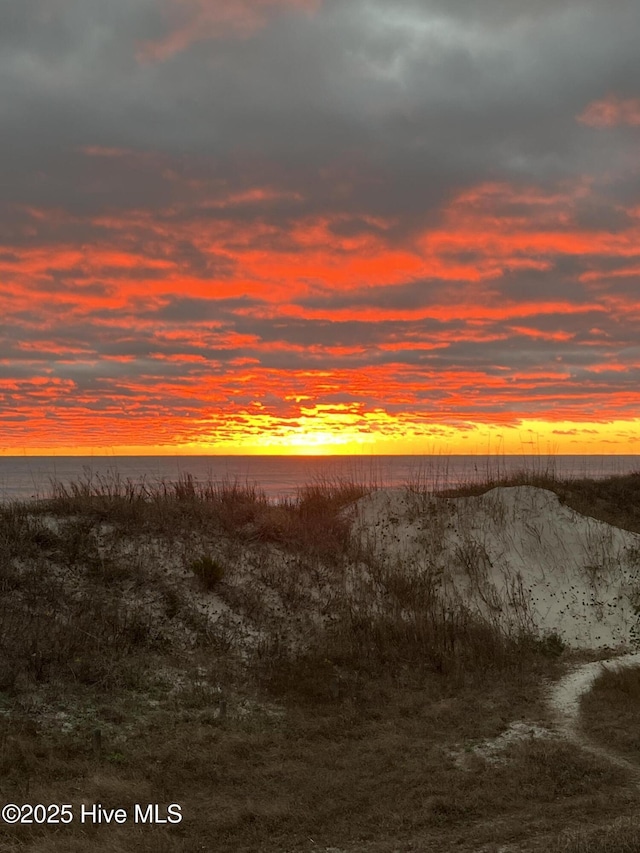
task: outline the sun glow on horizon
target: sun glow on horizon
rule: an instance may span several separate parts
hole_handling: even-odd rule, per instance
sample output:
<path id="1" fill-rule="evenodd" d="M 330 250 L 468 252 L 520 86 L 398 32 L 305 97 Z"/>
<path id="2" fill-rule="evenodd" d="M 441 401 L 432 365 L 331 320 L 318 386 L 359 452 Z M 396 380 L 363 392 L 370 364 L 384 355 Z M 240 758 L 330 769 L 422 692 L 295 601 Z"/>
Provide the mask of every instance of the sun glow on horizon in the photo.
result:
<path id="1" fill-rule="evenodd" d="M 640 418 L 602 423 L 565 421 L 549 422 L 526 420 L 511 424 L 469 424 L 462 428 L 444 424 L 432 424 L 398 423 L 393 431 L 381 432 L 353 429 L 337 429 L 335 424 L 324 428 L 310 423 L 259 433 L 239 433 L 216 440 L 211 436 L 199 440 L 170 442 L 163 444 L 137 444 L 133 443 L 54 445 L 44 443 L 31 446 L 0 446 L 0 456 L 137 456 L 242 455 L 255 456 L 434 455 L 633 455 L 640 454 Z"/>

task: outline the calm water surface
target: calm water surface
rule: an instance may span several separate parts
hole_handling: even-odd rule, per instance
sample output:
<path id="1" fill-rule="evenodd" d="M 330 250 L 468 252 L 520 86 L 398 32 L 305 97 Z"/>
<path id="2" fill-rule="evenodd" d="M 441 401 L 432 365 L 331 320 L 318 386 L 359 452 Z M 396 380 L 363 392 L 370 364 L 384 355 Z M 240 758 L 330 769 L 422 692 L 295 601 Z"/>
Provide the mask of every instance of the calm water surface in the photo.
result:
<path id="1" fill-rule="evenodd" d="M 640 470 L 640 456 L 545 456 L 494 456 L 475 455 L 471 456 L 367 456 L 321 457 L 201 456 L 73 457 L 0 457 L 0 502 L 48 497 L 53 480 L 67 483 L 90 477 L 119 478 L 136 482 L 143 480 L 149 484 L 175 480 L 189 473 L 198 481 L 235 480 L 257 484 L 272 499 L 294 496 L 300 487 L 324 479 L 341 479 L 382 486 L 401 486 L 410 483 L 418 483 L 429 488 L 441 488 L 503 475 L 522 470 L 538 473 L 553 472 L 559 476 L 600 478 Z"/>

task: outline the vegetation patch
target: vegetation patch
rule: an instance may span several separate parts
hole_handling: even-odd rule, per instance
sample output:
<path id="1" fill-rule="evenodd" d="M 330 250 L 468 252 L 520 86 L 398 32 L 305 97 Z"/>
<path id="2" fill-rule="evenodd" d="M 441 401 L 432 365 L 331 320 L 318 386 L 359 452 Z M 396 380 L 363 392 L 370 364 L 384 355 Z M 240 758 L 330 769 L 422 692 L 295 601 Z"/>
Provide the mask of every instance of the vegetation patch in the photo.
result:
<path id="1" fill-rule="evenodd" d="M 190 568 L 193 573 L 198 579 L 205 590 L 210 591 L 216 588 L 225 575 L 225 567 L 218 559 L 214 558 L 209 555 L 205 555 L 190 562 Z"/>
<path id="2" fill-rule="evenodd" d="M 337 850 L 377 853 L 394 850 L 542 849 L 597 853 L 635 849 L 638 827 L 626 819 L 640 804 L 626 772 L 544 732 L 554 727 L 545 705 L 546 688 L 570 663 L 573 655 L 557 634 L 538 638 L 523 628 L 511 631 L 459 600 L 444 600 L 435 559 L 411 567 L 404 559 L 385 560 L 353 533 L 354 502 L 374 488 L 340 481 L 311 484 L 294 499 L 275 504 L 249 483 L 201 483 L 187 476 L 175 483 L 140 483 L 87 476 L 81 483 L 54 487 L 49 501 L 0 507 L 0 787 L 4 802 L 85 802 L 132 809 L 135 802 L 181 803 L 185 820 L 177 827 L 91 827 L 0 826 L 1 849 L 43 853 L 134 849 L 143 853 L 186 853 L 197 849 L 270 853 Z M 415 492 L 415 520 L 434 555 L 452 511 L 436 512 L 430 496 Z M 626 670 L 616 685 L 620 731 L 638 726 L 630 710 L 640 694 L 638 677 Z M 488 554 L 471 546 L 457 555 L 471 582 L 481 584 Z M 542 736 L 513 743 L 506 735 L 540 724 Z M 504 741 L 497 763 L 471 746 Z M 629 734 L 615 746 L 634 756 Z M 601 720 L 611 724 L 612 708 L 608 704 Z M 472 542 L 471 531 L 461 530 L 462 542 Z M 597 702 L 599 685 L 585 701 Z M 594 828 L 583 828 L 587 812 Z"/>
<path id="3" fill-rule="evenodd" d="M 605 745 L 640 763 L 640 667 L 630 667 L 618 670 L 606 669 L 595 681 L 591 690 L 581 699 L 581 717 L 583 730 L 596 741 Z"/>

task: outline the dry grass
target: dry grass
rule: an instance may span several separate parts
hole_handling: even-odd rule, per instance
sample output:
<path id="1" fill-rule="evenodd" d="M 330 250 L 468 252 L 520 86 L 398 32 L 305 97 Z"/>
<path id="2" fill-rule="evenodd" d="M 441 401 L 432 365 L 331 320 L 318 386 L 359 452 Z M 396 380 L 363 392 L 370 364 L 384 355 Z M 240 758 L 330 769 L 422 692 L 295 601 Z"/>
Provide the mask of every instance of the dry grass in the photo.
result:
<path id="1" fill-rule="evenodd" d="M 640 820 L 636 817 L 626 817 L 605 826 L 564 832 L 553 849 L 553 853 L 636 853 L 640 848 Z"/>
<path id="2" fill-rule="evenodd" d="M 499 843 L 549 851 L 561 830 L 581 824 L 583 815 L 614 828 L 565 834 L 556 850 L 608 853 L 630 849 L 636 826 L 612 822 L 638 809 L 625 772 L 559 741 L 536 740 L 509 747 L 501 764 L 475 756 L 466 768 L 456 765 L 453 753 L 484 739 L 498 736 L 514 719 L 545 719 L 544 682 L 558 676 L 567 653 L 524 634 L 508 635 L 459 606 L 443 608 L 430 570 L 408 573 L 402 565 L 382 565 L 353 538 L 343 509 L 365 492 L 363 486 L 344 482 L 314 483 L 291 501 L 272 505 L 256 487 L 229 482 L 200 484 L 187 476 L 175 484 L 141 484 L 89 478 L 72 486 L 55 485 L 50 501 L 0 507 L 0 799 L 6 802 L 100 803 L 131 810 L 135 802 L 181 803 L 185 818 L 180 826 L 0 826 L 0 849 L 10 851 L 129 851 L 180 853 L 196 850 L 243 851 L 343 851 L 497 850 Z"/>
<path id="3" fill-rule="evenodd" d="M 596 680 L 591 691 L 583 699 L 581 705 L 581 714 L 584 730 L 597 741 L 602 743 L 636 761 L 640 761 L 640 666 L 616 671 L 607 669 Z"/>
<path id="4" fill-rule="evenodd" d="M 529 485 L 554 491 L 563 503 L 580 513 L 606 522 L 620 528 L 640 533 L 640 471 L 595 480 L 590 478 L 560 478 L 551 471 L 531 471 L 524 470 L 505 477 L 491 477 L 481 483 L 474 483 L 454 489 L 445 489 L 438 492 L 444 496 L 479 495 L 496 486 L 508 486 Z"/>
<path id="5" fill-rule="evenodd" d="M 70 802 L 78 809 L 81 802 L 100 802 L 132 809 L 134 802 L 181 802 L 186 818 L 182 829 L 146 829 L 146 838 L 104 827 L 90 828 L 83 839 L 95 850 L 112 850 L 118 836 L 133 849 L 148 850 L 158 837 L 177 851 L 204 849 L 251 851 L 310 850 L 310 837 L 320 849 L 418 849 L 421 838 L 441 850 L 457 849 L 456 840 L 465 837 L 488 842 L 503 837 L 526 842 L 530 830 L 522 818 L 538 811 L 548 830 L 579 820 L 585 807 L 611 819 L 626 806 L 624 780 L 620 772 L 557 744 L 533 743 L 514 748 L 506 765 L 495 766 L 479 760 L 471 770 L 457 770 L 446 749 L 462 739 L 487 737 L 500 729 L 505 716 L 531 711 L 526 700 L 535 698 L 533 684 L 515 694 L 505 683 L 485 689 L 482 699 L 474 689 L 455 690 L 436 676 L 424 681 L 398 680 L 369 682 L 341 700 L 311 709 L 288 706 L 284 716 L 212 717 L 205 702 L 181 696 L 148 710 L 123 709 L 114 724 L 114 706 L 101 708 L 97 721 L 103 729 L 104 757 L 97 761 L 90 740 L 95 720 L 68 734 L 15 724 L 3 731 L 3 796 L 9 800 Z M 71 828 L 54 835 L 47 826 L 5 830 L 4 841 L 27 850 L 55 850 L 56 841 L 82 838 Z M 474 706 L 474 718 L 469 720 L 468 705 Z"/>

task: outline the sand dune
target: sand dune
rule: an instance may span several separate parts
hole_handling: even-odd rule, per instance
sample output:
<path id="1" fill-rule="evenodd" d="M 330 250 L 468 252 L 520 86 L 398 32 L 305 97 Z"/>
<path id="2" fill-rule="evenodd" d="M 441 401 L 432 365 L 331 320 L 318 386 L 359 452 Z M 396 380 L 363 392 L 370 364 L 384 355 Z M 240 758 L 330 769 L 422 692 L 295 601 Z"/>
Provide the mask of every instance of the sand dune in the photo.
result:
<path id="1" fill-rule="evenodd" d="M 404 489 L 380 490 L 361 499 L 355 507 L 354 528 L 363 542 L 385 560 L 403 564 L 407 571 L 435 571 L 444 595 L 452 601 L 460 598 L 508 631 L 531 627 L 541 636 L 556 635 L 571 647 L 631 650 L 638 645 L 638 606 L 640 602 L 640 536 L 580 514 L 561 504 L 554 492 L 530 486 L 497 487 L 480 496 L 453 498 L 426 497 Z"/>

